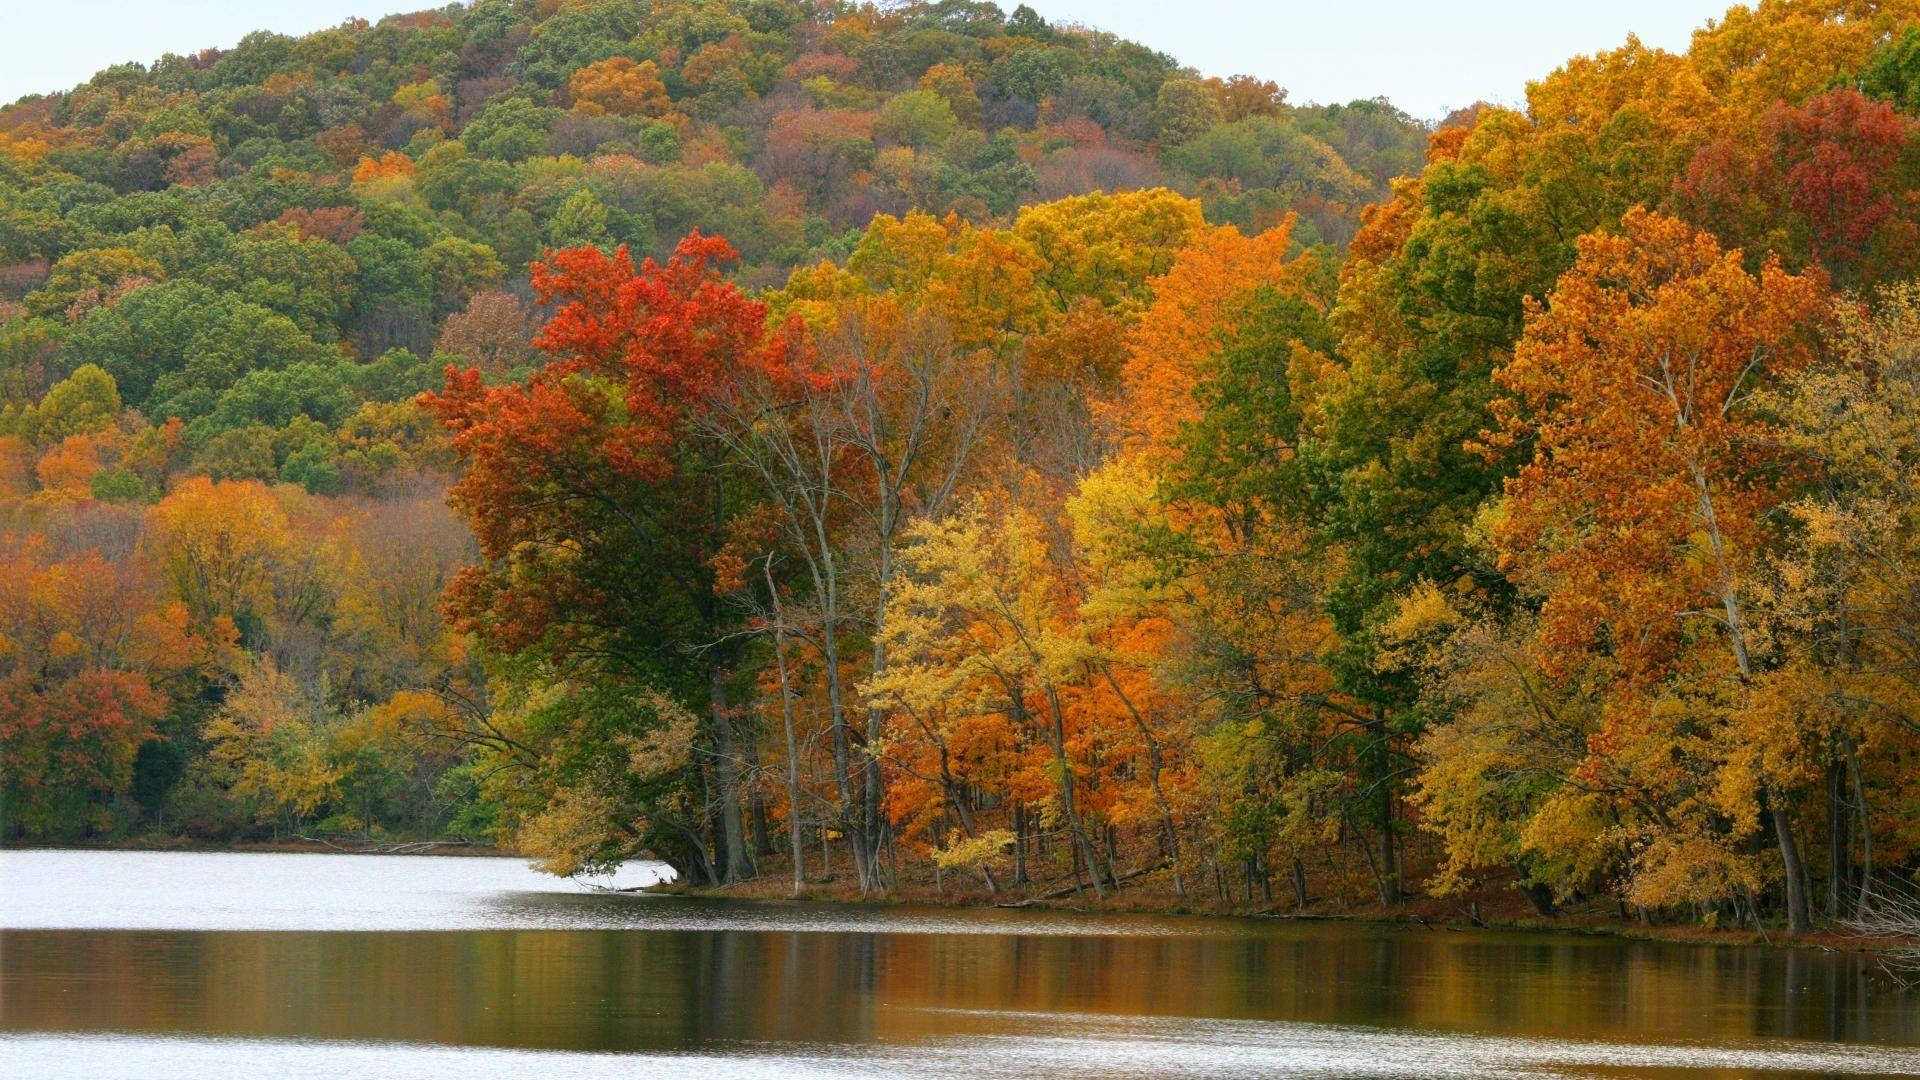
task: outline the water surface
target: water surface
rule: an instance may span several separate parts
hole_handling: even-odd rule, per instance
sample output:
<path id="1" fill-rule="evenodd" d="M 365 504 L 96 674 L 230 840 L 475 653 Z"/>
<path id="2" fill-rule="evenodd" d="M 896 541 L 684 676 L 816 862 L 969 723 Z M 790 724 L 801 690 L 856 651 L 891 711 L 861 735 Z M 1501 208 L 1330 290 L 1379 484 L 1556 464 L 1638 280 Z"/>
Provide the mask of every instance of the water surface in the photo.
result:
<path id="1" fill-rule="evenodd" d="M 604 891 L 654 880 L 661 868 L 637 865 L 597 887 L 539 876 L 517 860 L 482 858 L 0 851 L 0 1076 L 552 1076 L 1011 1077 L 1920 1075 L 1920 998 L 1897 992 L 1870 957 L 1826 952 L 1632 942 L 1599 937 L 1196 918 L 705 901 Z"/>

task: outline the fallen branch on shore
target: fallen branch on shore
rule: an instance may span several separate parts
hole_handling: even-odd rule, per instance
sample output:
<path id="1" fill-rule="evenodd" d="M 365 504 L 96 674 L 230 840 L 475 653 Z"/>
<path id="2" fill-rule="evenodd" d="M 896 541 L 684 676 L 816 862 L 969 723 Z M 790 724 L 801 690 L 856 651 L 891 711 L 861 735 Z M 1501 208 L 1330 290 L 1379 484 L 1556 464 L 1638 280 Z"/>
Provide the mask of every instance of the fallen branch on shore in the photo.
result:
<path id="1" fill-rule="evenodd" d="M 1909 988 L 1920 984 L 1920 896 L 1907 889 L 1869 886 L 1862 899 L 1861 909 L 1846 925 L 1855 933 L 1864 937 L 1894 940 L 1907 943 L 1892 950 L 1881 964 L 1886 973 Z"/>
<path id="2" fill-rule="evenodd" d="M 996 907 L 1014 909 L 1028 907 L 1034 903 L 1064 898 L 1084 889 L 1084 885 L 1077 879 L 1067 885 L 1017 901 L 997 902 Z M 1118 876 L 1110 881 L 1117 890 L 1120 885 L 1167 867 L 1169 863 L 1161 861 Z"/>
<path id="3" fill-rule="evenodd" d="M 431 840 L 400 843 L 384 848 L 377 848 L 371 853 L 388 854 L 401 854 L 444 847 L 464 847 L 472 845 L 472 841 L 463 839 L 453 840 Z"/>
<path id="4" fill-rule="evenodd" d="M 471 846 L 473 841 L 465 839 L 455 839 L 411 841 L 388 844 L 368 843 L 355 847 L 344 846 L 326 838 L 294 834 L 296 839 L 309 843 L 318 844 L 342 853 L 365 854 L 404 854 L 417 853 L 443 847 L 462 847 Z"/>
<path id="5" fill-rule="evenodd" d="M 1250 912 L 1250 916 L 1295 921 L 1353 921 L 1358 918 L 1351 914 L 1302 912 L 1284 912 L 1272 907 Z"/>

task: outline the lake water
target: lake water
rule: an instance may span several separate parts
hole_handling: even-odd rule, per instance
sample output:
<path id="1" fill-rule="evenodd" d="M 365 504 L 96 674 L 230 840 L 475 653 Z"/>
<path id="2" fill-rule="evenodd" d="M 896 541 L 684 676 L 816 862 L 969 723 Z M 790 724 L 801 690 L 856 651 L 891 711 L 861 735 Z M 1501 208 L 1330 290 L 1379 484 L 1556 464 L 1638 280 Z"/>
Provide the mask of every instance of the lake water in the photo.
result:
<path id="1" fill-rule="evenodd" d="M 1920 997 L 1897 990 L 1869 956 L 1811 951 L 1674 945 L 1577 936 L 1193 918 L 708 901 L 614 893 L 538 875 L 517 860 L 488 858 L 0 851 L 0 1077 L 566 1077 L 987 1077 L 1920 1076 Z M 661 868 L 632 865 L 612 885 L 646 884 Z"/>

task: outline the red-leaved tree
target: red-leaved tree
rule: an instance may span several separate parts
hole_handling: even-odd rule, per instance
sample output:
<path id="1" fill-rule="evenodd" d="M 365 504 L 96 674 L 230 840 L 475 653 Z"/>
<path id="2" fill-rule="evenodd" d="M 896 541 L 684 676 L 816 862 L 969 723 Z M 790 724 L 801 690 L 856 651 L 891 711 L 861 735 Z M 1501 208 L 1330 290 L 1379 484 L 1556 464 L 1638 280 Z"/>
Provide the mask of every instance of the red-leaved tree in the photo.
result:
<path id="1" fill-rule="evenodd" d="M 769 331 L 767 310 L 720 277 L 720 268 L 737 257 L 726 241 L 694 232 L 665 264 L 585 247 L 559 251 L 533 269 L 538 300 L 556 310 L 534 342 L 550 359 L 523 383 L 489 387 L 477 370 L 448 370 L 445 390 L 420 399 L 448 429 L 465 470 L 450 496 L 478 537 L 482 561 L 459 574 L 447 598 L 448 614 L 492 651 L 530 665 L 537 679 L 599 700 L 534 765 L 557 791 L 597 785 L 608 797 L 572 801 L 597 807 L 596 822 L 567 832 L 595 858 L 652 850 L 691 880 L 732 881 L 749 872 L 738 792 L 744 752 L 726 699 L 737 650 L 727 632 L 733 617 L 715 568 L 733 521 L 746 501 L 743 484 L 697 424 L 742 380 L 781 379 L 802 353 L 796 330 Z M 622 710 L 608 696 L 632 698 L 656 689 L 706 716 L 686 769 L 664 784 L 654 768 L 637 779 L 626 748 L 659 718 L 659 709 Z M 715 821 L 718 833 L 709 856 L 706 832 Z"/>

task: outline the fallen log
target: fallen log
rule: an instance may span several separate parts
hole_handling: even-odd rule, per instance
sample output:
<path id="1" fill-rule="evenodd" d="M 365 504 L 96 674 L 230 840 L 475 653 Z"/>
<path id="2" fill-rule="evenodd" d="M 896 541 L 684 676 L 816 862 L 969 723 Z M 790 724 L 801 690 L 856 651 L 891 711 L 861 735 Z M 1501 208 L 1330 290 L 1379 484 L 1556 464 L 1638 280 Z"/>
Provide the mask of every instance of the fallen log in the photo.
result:
<path id="1" fill-rule="evenodd" d="M 1039 902 L 1063 898 L 1081 890 L 1081 884 L 1077 881 L 1047 892 L 1028 897 L 1018 901 L 999 902 L 994 905 L 1001 908 L 1023 908 Z M 1120 875 L 1113 880 L 1115 887 L 1166 867 L 1170 865 L 1164 860 Z"/>

